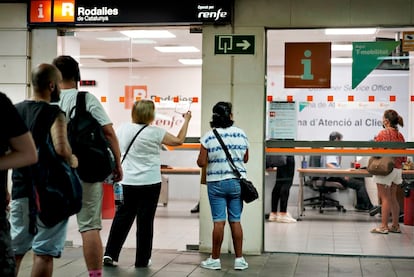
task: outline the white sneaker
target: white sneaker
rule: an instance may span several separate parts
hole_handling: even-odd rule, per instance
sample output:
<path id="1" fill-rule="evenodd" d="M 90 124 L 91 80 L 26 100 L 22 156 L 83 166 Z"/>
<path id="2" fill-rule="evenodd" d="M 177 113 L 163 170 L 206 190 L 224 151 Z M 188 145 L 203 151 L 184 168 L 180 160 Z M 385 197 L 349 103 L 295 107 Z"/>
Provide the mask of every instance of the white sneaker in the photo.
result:
<path id="1" fill-rule="evenodd" d="M 279 218 L 279 214 L 277 213 L 273 213 L 273 212 L 269 214 L 269 218 L 268 220 L 272 222 L 277 222 L 278 218 Z"/>
<path id="2" fill-rule="evenodd" d="M 248 264 L 244 258 L 245 257 L 239 257 L 241 258 L 236 258 L 234 264 L 234 269 L 237 270 L 243 270 L 248 268 Z"/>
<path id="3" fill-rule="evenodd" d="M 103 265 L 106 266 L 115 266 L 113 260 L 110 256 L 104 256 L 103 259 Z"/>
<path id="4" fill-rule="evenodd" d="M 278 218 L 277 222 L 282 223 L 296 223 L 297 221 L 297 220 L 293 218 L 288 214 L 284 214 L 286 215 L 280 215 Z"/>
<path id="5" fill-rule="evenodd" d="M 220 259 L 212 259 L 210 255 L 210 257 L 204 261 L 201 262 L 201 267 L 203 268 L 215 270 L 220 270 L 221 268 L 221 264 Z"/>

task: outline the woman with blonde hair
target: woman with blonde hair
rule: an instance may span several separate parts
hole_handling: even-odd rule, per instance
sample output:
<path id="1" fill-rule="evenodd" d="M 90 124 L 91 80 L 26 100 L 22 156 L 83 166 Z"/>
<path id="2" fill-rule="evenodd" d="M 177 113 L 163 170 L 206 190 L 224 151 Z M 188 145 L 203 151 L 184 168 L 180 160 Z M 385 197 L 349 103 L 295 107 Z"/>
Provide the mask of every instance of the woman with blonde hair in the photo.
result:
<path id="1" fill-rule="evenodd" d="M 379 176 L 377 175 L 373 176 L 373 180 L 377 185 L 379 199 L 381 202 L 382 208 L 382 212 L 381 226 L 371 230 L 371 233 L 388 234 L 388 232 L 401 233 L 399 222 L 399 213 L 400 209 L 397 197 L 397 188 L 402 182 L 402 163 L 407 161 L 407 157 L 395 157 L 394 159 L 395 163 L 393 171 L 389 175 L 383 176 Z M 398 131 L 398 125 L 403 126 L 403 118 L 394 110 L 389 109 L 384 112 L 383 117 L 383 125 L 384 129 L 379 132 L 374 141 L 383 142 L 387 141 L 390 142 L 405 142 L 404 136 Z M 391 228 L 388 226 L 389 216 L 391 212 L 392 222 Z"/>
<path id="2" fill-rule="evenodd" d="M 148 267 L 151 263 L 151 258 L 153 235 L 153 227 L 154 219 L 161 187 L 161 173 L 160 169 L 161 163 L 160 153 L 163 144 L 171 146 L 176 146 L 180 145 L 184 142 L 191 117 L 191 111 L 183 114 L 184 122 L 177 136 L 172 135 L 164 129 L 151 125 L 155 118 L 155 106 L 153 101 L 149 100 L 141 100 L 134 103 L 131 114 L 132 122 L 123 124 L 116 132 L 120 145 L 123 161 L 122 165 L 123 173 L 123 179 L 119 182 L 123 185 L 124 199 L 124 203 L 117 210 L 113 220 L 103 260 L 104 265 L 113 266 L 118 260 L 120 252 L 132 225 L 136 218 L 136 250 L 135 267 Z M 129 152 L 125 153 L 129 147 Z"/>

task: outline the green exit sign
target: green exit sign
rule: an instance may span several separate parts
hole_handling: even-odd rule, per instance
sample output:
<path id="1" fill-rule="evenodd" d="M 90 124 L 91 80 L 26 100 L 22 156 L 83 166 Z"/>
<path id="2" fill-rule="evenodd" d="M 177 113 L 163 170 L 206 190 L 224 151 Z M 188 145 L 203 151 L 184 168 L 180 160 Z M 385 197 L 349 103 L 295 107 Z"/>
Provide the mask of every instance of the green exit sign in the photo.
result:
<path id="1" fill-rule="evenodd" d="M 250 55 L 254 54 L 255 48 L 255 35 L 215 35 L 215 54 L 250 54 Z"/>

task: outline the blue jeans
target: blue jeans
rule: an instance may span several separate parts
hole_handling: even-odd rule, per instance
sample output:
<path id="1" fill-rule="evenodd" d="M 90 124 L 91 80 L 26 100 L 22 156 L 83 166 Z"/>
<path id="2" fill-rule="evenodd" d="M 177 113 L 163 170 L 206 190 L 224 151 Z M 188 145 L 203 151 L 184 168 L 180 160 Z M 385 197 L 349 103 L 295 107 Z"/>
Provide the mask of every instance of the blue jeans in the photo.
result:
<path id="1" fill-rule="evenodd" d="M 240 222 L 241 213 L 243 208 L 243 202 L 240 197 L 240 192 L 241 192 L 239 180 L 237 179 L 227 179 L 225 180 L 209 182 L 207 184 L 208 194 L 211 210 L 212 217 L 214 222 L 226 221 L 226 212 L 228 213 L 228 222 Z"/>

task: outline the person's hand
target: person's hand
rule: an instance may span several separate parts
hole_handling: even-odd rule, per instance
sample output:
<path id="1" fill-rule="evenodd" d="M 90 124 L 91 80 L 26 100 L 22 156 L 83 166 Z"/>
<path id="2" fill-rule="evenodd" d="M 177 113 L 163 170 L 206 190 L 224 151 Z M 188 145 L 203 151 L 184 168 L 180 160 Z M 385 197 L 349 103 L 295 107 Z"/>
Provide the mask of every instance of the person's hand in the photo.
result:
<path id="1" fill-rule="evenodd" d="M 187 111 L 187 112 L 183 114 L 184 119 L 188 121 L 190 120 L 192 116 L 191 111 Z"/>
<path id="2" fill-rule="evenodd" d="M 123 176 L 123 173 L 121 165 L 120 164 L 118 165 L 114 168 L 112 175 L 113 176 L 112 180 L 115 182 L 118 182 L 122 180 Z"/>
<path id="3" fill-rule="evenodd" d="M 77 158 L 73 153 L 70 159 L 70 162 L 69 163 L 70 167 L 75 168 L 79 167 L 78 166 L 78 160 Z"/>
<path id="4" fill-rule="evenodd" d="M 9 211 L 10 207 L 9 206 L 11 198 L 10 195 L 9 191 L 6 192 L 6 197 L 5 201 L 6 205 L 6 211 Z"/>

